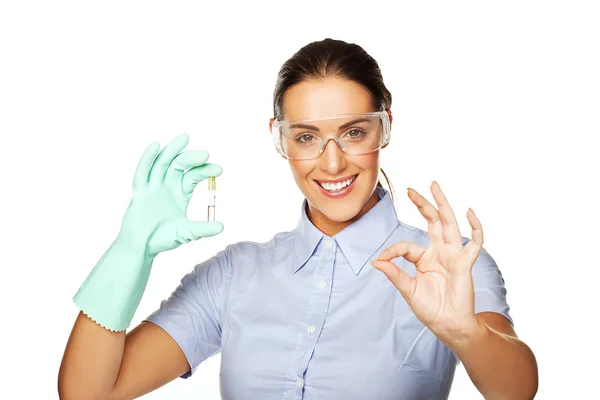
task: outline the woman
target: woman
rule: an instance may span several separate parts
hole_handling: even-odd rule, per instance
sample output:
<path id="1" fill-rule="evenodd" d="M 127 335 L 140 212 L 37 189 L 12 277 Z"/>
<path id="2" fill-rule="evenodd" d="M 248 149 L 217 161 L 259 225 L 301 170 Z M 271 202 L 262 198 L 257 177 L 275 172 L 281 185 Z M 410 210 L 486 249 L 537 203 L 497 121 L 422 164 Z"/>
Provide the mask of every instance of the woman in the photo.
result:
<path id="1" fill-rule="evenodd" d="M 207 163 L 207 152 L 183 150 L 189 139 L 182 134 L 159 153 L 155 142 L 143 154 L 134 177 L 133 196 L 118 237 L 77 292 L 74 301 L 88 316 L 80 312 L 70 337 L 59 374 L 59 390 L 63 398 L 88 397 L 123 399 L 141 396 L 180 376 L 187 379 L 206 358 L 221 351 L 221 396 L 228 399 L 447 399 L 457 362 L 461 360 L 477 388 L 488 398 L 532 398 L 537 390 L 537 366 L 532 352 L 514 333 L 502 277 L 492 257 L 484 250 L 482 226 L 471 209 L 466 215 L 472 228 L 472 240 L 461 237 L 454 214 L 437 182 L 430 187 L 438 208 L 410 188 L 407 195 L 428 222 L 428 233 L 398 221 L 390 194 L 379 182 L 379 151 L 389 143 L 392 119 L 391 96 L 384 83 L 377 63 L 358 45 L 328 39 L 306 45 L 284 64 L 279 74 L 274 95 L 274 116 L 269 127 L 278 151 L 289 163 L 297 185 L 305 196 L 296 230 L 278 233 L 268 243 L 238 242 L 195 267 L 161 306 L 130 333 L 124 334 L 140 301 L 154 256 L 191 240 L 218 234 L 223 228 L 219 222 L 190 222 L 184 214 L 195 184 L 209 176 L 219 176 L 221 167 Z"/>

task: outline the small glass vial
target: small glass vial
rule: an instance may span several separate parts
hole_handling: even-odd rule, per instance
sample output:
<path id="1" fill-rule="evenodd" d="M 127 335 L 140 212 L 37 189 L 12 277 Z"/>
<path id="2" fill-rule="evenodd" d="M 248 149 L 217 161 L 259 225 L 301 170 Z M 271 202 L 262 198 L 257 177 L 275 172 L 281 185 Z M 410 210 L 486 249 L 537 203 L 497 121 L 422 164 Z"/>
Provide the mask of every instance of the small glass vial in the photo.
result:
<path id="1" fill-rule="evenodd" d="M 216 177 L 208 177 L 208 190 L 209 196 L 208 207 L 207 222 L 215 222 L 215 210 L 216 188 Z"/>

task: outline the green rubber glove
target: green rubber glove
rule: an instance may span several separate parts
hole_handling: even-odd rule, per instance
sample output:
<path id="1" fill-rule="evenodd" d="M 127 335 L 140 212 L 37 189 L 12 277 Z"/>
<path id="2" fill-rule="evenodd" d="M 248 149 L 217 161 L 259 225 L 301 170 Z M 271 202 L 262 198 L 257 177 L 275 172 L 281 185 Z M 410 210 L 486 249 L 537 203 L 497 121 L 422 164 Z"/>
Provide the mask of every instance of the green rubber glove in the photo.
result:
<path id="1" fill-rule="evenodd" d="M 155 141 L 147 148 L 140 160 L 135 173 L 132 198 L 124 216 L 119 234 L 82 284 L 73 299 L 78 308 L 100 325 L 112 331 L 122 331 L 129 327 L 147 284 L 153 260 L 158 254 L 175 248 L 192 240 L 215 235 L 223 231 L 223 225 L 219 222 L 189 221 L 186 216 L 188 204 L 196 184 L 211 176 L 217 177 L 223 172 L 219 165 L 206 163 L 209 153 L 199 150 L 182 152 L 189 140 L 188 134 L 184 134 L 177 137 L 157 155 L 160 145 Z"/>

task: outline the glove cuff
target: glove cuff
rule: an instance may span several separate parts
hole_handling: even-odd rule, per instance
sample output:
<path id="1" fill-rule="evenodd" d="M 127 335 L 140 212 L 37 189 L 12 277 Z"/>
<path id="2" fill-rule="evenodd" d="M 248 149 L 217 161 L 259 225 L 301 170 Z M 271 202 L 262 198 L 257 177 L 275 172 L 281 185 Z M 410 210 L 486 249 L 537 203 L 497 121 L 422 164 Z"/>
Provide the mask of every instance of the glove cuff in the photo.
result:
<path id="1" fill-rule="evenodd" d="M 113 331 L 122 331 L 128 328 L 136 311 L 148 281 L 154 257 L 146 253 L 145 246 L 137 248 L 126 245 L 122 242 L 115 240 L 87 277 L 73 298 L 74 304 L 90 318 L 106 329 Z"/>

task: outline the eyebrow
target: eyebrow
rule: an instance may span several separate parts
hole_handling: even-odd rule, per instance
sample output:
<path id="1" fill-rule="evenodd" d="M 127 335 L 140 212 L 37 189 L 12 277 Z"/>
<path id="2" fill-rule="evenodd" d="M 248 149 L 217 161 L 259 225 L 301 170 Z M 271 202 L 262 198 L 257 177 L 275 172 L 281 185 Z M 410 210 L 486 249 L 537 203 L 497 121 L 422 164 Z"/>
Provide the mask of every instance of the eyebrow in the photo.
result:
<path id="1" fill-rule="evenodd" d="M 304 124 L 291 124 L 288 129 L 298 128 L 303 129 L 307 129 L 312 130 L 319 131 L 319 128 L 317 126 Z M 364 118 L 359 118 L 346 123 L 340 126 L 339 129 L 344 129 L 348 127 L 357 123 L 363 122 L 367 122 L 370 120 L 367 118 L 362 117 Z"/>

